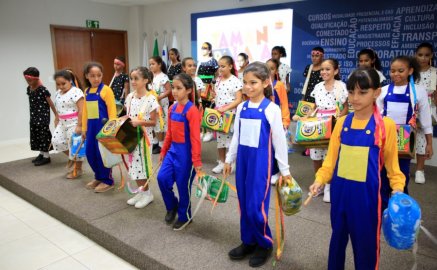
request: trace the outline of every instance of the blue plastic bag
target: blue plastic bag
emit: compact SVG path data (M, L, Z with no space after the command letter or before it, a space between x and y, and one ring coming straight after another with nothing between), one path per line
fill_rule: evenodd
M406 194L402 193L396 193L389 200L388 208L384 210L382 226L384 235L387 242L393 248L400 250L406 250L412 248L416 240L419 231L421 219L421 210L419 205L413 198Z
M73 133L70 144L70 157L73 158L74 158L74 156L77 152L77 158L81 158L86 156L86 139L82 145L81 146L82 136L79 134L77 134ZM79 145L80 146L80 150L79 147Z

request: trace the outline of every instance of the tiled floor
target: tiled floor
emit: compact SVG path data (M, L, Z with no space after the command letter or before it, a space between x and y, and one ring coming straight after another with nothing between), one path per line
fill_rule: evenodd
M70 228L2 187L0 189L0 270L30 270L34 269L49 270L81 270L90 269L97 270L101 269L108 270L112 269L121 270L137 269L100 246L78 232ZM7 145L0 145L0 163L36 156L37 153L29 150L28 143L15 143Z

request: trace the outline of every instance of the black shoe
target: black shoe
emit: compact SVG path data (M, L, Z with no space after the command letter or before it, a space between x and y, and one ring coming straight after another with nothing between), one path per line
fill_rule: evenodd
M188 225L192 222L192 220L186 221L181 221L177 220L173 225L173 230L178 231L178 230L182 230L184 225L188 222L187 226Z
M165 222L169 225L171 225L173 222L176 216L177 212L177 208L176 208L172 210L167 212L166 216L165 217Z
M268 248L268 249L258 246L257 246L253 255L250 257L249 262L249 266L252 267L259 267L265 264L269 258L272 252L272 248Z
M152 154L160 154L161 150L161 147L158 145L157 147L152 149Z
M37 157L32 160L32 163L34 163L42 159L43 157L42 153L41 155L40 153Z
M35 166L41 166L47 164L51 162L50 157L48 158L44 158L43 156L43 158L39 160L34 163Z
M243 243L241 245L231 250L228 254L231 260L240 260L244 259L247 255L252 254L255 250L257 246L255 245L247 245Z

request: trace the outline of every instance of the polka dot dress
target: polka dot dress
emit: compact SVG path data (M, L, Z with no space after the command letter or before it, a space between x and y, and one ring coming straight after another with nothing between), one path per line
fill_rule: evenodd
M286 86L286 78L288 77L292 70L291 69L287 64L283 63L281 63L278 70L279 77L281 82L283 82Z
M169 78L169 80L173 80L173 77L176 75L181 73L182 71L182 67L181 63L177 63L176 65L172 65L170 64L167 71L167 74Z
M158 109L159 107L156 97L151 94L144 96L139 98L135 97L135 93L131 93L127 99L125 104L129 117L134 118L138 118L141 109L145 110L141 112L144 120L151 120L150 113L153 111ZM131 180L138 180L147 179L145 169L144 159L143 140L142 143L136 147L134 151L129 154L129 175ZM148 139L151 143L153 136L153 127L146 127ZM150 153L152 150L150 146Z
M115 77L110 86L112 88L116 100L121 101L123 98L124 83L129 82L129 78L127 74L122 73L116 77Z
M153 84L153 90L155 90L158 95L159 95L164 92L165 92L165 87L164 87L167 82L169 82L169 79L167 75L161 72L160 74L154 75L153 81L152 86ZM167 130L167 120L168 122L167 116L169 105L169 101L168 97L167 97L160 100L159 103L162 108L164 125L163 129L161 129L159 121L157 121L157 123L155 127L155 132L166 132Z
M307 90L304 97L304 101L315 103L315 99L311 96L311 94L314 89L315 85L323 81L323 80L320 74L320 70L316 70L318 71L311 71L311 73L308 84ZM306 79L309 69L310 65L308 65L305 69L303 75Z
M77 116L69 119L59 119L59 122L55 129L52 139L52 143L55 150L59 152L69 150L69 144L71 137L75 131L78 121ZM54 104L57 111L60 116L69 114L78 113L77 101L84 97L83 91L73 86L68 92L64 93L60 90L57 91Z
M215 76L215 74L218 69L218 62L214 58L210 58L210 59L204 62L201 62L197 71L197 75L199 76L204 75L210 75ZM212 79L202 79L202 81L206 84L208 84L212 82Z
M46 99L50 94L46 87L42 86L42 85L35 89L36 90L31 90L30 87L27 87L27 94L29 98L30 110L30 142L31 150L36 151L41 151L45 152L49 151L49 147L51 143L51 139L52 137L49 126L50 122L50 107Z

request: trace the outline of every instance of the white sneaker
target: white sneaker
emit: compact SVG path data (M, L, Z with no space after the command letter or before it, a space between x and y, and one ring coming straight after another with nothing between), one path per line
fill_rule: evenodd
M132 206L136 204L142 197L143 192L138 192L134 197L130 198L127 202L127 204Z
M152 202L154 198L152 193L150 191L146 192L148 191L144 192L143 191L141 199L136 202L135 207L136 208L138 209L143 208Z
M214 174L218 174L222 173L222 172L224 168L224 163L222 161L218 161L218 165L212 169L212 172L216 173Z
M323 200L324 202L328 203L332 202L330 200L330 184L326 184L324 189L324 193Z
M279 179L279 174L274 174L276 175L272 175L271 178L271 184L273 185L277 184L276 183Z
M425 182L425 178L424 171L420 170L417 170L415 174L415 183L420 184L424 184Z
M231 174L233 174L235 172L236 168L236 164L234 161L231 165Z
M213 133L211 132L206 132L203 136L203 142L208 142L212 140L213 138Z
M200 139L202 140L204 136L204 133L202 132L200 132Z

